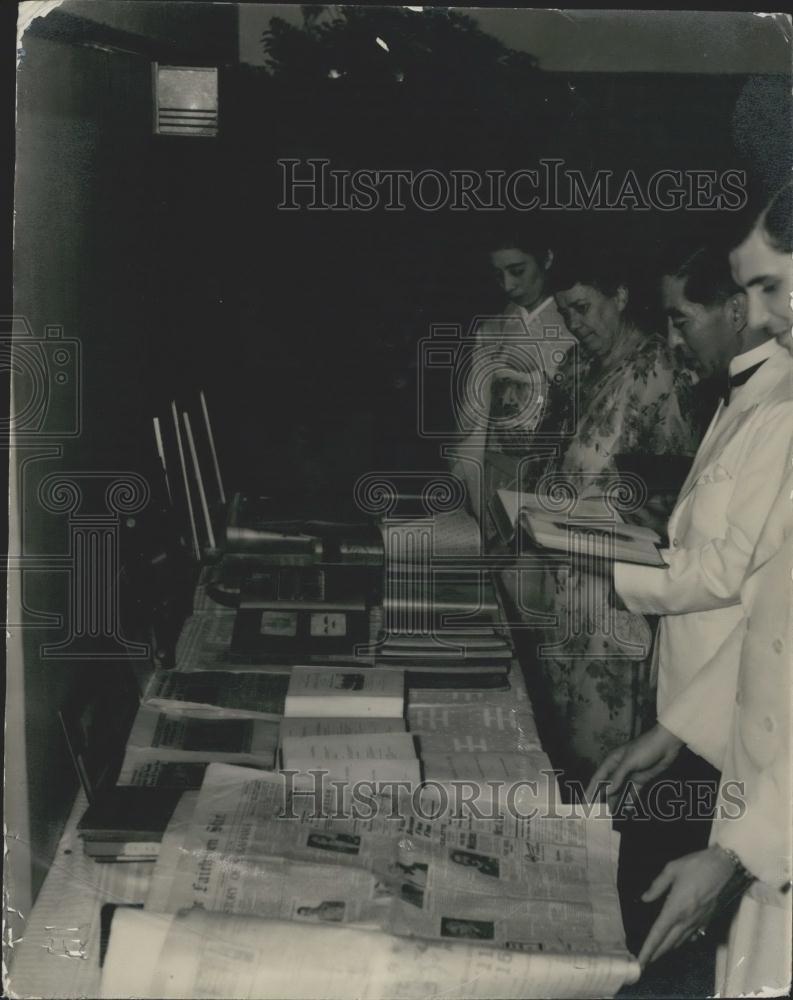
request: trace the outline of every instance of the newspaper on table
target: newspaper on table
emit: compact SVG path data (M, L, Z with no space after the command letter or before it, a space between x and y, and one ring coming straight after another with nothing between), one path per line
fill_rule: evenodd
M479 704L411 705L407 714L410 732L418 736L422 753L528 752L541 749L533 715L523 706L484 703Z
M370 857L374 847L349 828L328 830L296 821L277 820L285 805L284 782L280 775L222 765L209 767L183 842L166 832L146 908L169 913L195 904L212 911L245 914L276 919L318 919L340 921L374 920L376 926L386 893L375 890L377 879L359 862L363 856ZM391 852L394 847L383 839L375 847Z
M439 948L464 941L475 950L502 949L519 978L526 972L517 957L566 956L595 970L587 988L602 980L615 990L637 971L625 947L616 888L617 838L601 804L598 816L586 817L573 807L553 802L525 815L445 815L428 819L415 795L369 800L355 815L340 807L329 789L324 796L290 795L282 776L219 764L209 767L191 820L177 834L166 833L146 909L152 913L172 913L193 907L212 913L305 924L348 925L406 938L421 938ZM477 985L471 996L506 996L500 977L494 977L490 986ZM414 996L416 969L403 970ZM487 957L487 968L498 968L500 960Z
M638 979L638 964L627 956L575 956L519 953L478 946L474 943L416 941L342 924L302 924L213 913L198 908L175 916L122 908L116 912L102 978L102 998L193 998L197 1000L340 1000L451 1000L534 1000L540 998L594 997L612 995L620 986Z
M558 798L556 775L546 754L541 749L529 752L427 753L422 748L422 761L424 773L424 786L421 791L422 808L426 810L464 796L467 803L488 815L501 811L518 811L525 815L529 810L543 808Z

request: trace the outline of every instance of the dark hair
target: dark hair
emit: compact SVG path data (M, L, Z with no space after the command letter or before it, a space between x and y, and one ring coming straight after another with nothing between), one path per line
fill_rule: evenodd
M573 249L569 247L555 258L550 284L552 293L557 294L579 284L591 287L608 297L613 297L621 286L629 291L628 302L622 315L627 321L643 328L648 326L646 303L642 305L641 300L648 297L640 292L642 284L625 257L602 244L597 249L589 245L584 249Z
M723 304L740 292L740 288L733 278L729 264L728 247L715 244L703 244L698 241L693 242L689 240L668 246L661 262L661 274L684 279L683 291L688 301L710 307Z
M793 181L787 181L767 199L760 190L755 190L751 195L748 203L735 222L731 233L730 248L735 248L744 242L754 229L758 228L766 235L768 243L779 253L793 253Z
M491 228L483 234L482 245L487 252L508 249L517 249L524 253L533 257L538 264L542 264L548 254L552 249L552 244L543 224L529 219L516 222L506 222L501 226Z
M774 249L781 253L793 253L793 181L789 181L774 194L767 207L758 220Z
M585 248L566 246L556 259L552 284L554 293L569 289L576 284L588 285L609 296L614 295L620 286L630 287L630 280L625 262L609 248L601 244L597 251L589 246Z

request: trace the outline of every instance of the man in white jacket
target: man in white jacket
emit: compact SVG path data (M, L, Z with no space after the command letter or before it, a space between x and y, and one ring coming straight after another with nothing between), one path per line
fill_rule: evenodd
M709 661L741 619L740 589L759 534L784 477L786 452L793 437L793 361L764 322L748 322L747 298L731 275L727 247L696 247L671 262L662 282L672 342L683 342L705 376L723 379L725 393L700 446L668 524L669 549L664 550L667 569L615 563L613 586L629 611L661 616L654 652L659 715ZM678 746L654 767L652 778L663 776L662 784L648 793L660 810L672 811L676 799L686 804L678 808L679 822L629 823L624 830L620 885L626 900L631 898L630 885L647 884L669 860L707 846L719 770L695 751ZM625 904L632 946L639 946L654 915L651 908L637 902ZM696 822L691 820L689 804L697 809Z
M668 524L669 548L662 553L669 566L665 569L616 562L613 586L629 611L661 616L655 655L658 674L657 710L661 711L680 692L713 655L741 617L739 591L761 529L781 485L786 451L793 436L793 360L766 327L746 323L746 298L735 285L734 294L708 299L707 273L718 266L727 271L727 249L719 261L718 252L702 250L663 279L665 305L672 325L710 374L726 368L730 384L703 439Z
M713 915L737 894L741 899L726 942L718 951L716 989L721 996L763 992L767 995L788 994L791 976L793 813L791 798L791 731L793 680L793 440L780 461L784 481L761 532L741 589L741 618L708 663L660 712L657 727L609 755L595 774L588 790L590 798L609 782L609 799L619 794L627 780L640 787L667 765L685 743L722 771L719 803L709 848L670 862L642 897L647 903L666 897L663 907L641 949L640 960L644 965L693 937L703 936ZM768 324L792 356L791 301L793 290L793 185L789 182L771 201L750 234L730 256L735 278L747 289L750 319Z
M793 875L793 803L791 799L791 728L793 681L793 475L791 471L765 526L741 591L742 617L721 647L683 692L666 707L655 728L608 757L589 785L590 797L609 780L611 798L630 780L639 787L686 744L723 773L709 847L669 863L641 898L651 904L666 895L666 902L644 942L639 957L643 965L662 957L667 951L705 933L711 918L743 892L727 938L717 952L716 989L721 996L737 996L768 990L785 995L790 988L792 915L790 886ZM786 468L793 469L791 452Z

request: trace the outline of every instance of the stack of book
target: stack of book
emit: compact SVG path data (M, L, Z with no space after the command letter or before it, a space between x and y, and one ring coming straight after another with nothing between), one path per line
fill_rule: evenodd
M235 494L229 505L222 556L217 563L203 570L194 598L193 612L184 625L176 650L177 670L223 670L316 661L337 662L366 655L377 636L382 593L383 551L381 534L372 521L310 519L292 506L286 517L282 504L270 498Z
M301 520L279 521L259 510L256 503L240 495L232 502L226 533L227 550L209 580L201 580L192 616L187 622L177 645L176 664L179 671L255 669L268 666L288 668L293 664L366 662L434 669L438 666L504 670L513 652L508 636L498 624L498 604L490 573L481 567L481 541L476 521L462 510L430 517L391 519L380 524L377 544L371 536L374 526ZM234 559L245 555L244 566Z
M171 789L117 787L108 789L86 810L78 824L78 834L82 841L85 854L98 862L132 862L157 861L163 834L176 806L180 793Z
M160 841L181 794L177 789L119 787L116 782L123 752L123 736L130 728L139 706L139 691L132 669L124 663L115 670L107 669L83 678L59 713L67 747L89 806L78 823L77 831L87 855L100 862L127 861L154 861L158 855Z
M280 736L280 761L283 769L292 773L297 786L315 786L319 774L324 781L340 781L348 784L358 781L377 783L397 780L418 783L421 779L420 766L413 739L407 732L404 719L405 699L405 676L402 671L383 669L342 669L295 666L292 671Z
M477 524L471 516L461 510L424 519L404 520L383 524L386 559L382 631L377 651L379 662L404 664L418 670L423 663L431 670L445 665L451 668L506 670L513 653L511 642L498 623L498 604L491 574L481 567L481 540Z

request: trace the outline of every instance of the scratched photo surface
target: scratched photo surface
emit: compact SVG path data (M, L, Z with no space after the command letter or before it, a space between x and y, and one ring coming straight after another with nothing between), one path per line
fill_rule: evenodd
M134 960L102 981L105 953L117 963L123 927L146 956L174 947L173 967L151 961L149 988L181 997L196 933L216 942L218 969L200 981L201 996L478 996L547 995L704 996L713 989L714 933L640 974L636 958L649 913L640 906L641 844L619 861L612 834L563 846L551 838L498 855L461 838L452 864L358 850L358 832L334 833L333 849L292 855L265 873L279 907L228 910L233 934L210 913L148 921L176 856L183 859L217 766L275 769L291 666L325 662L363 670L332 693L349 708L343 726L296 719L290 732L352 780L351 746L411 744L409 759L382 749L391 776L469 778L459 754L476 755L479 779L497 753L500 780L563 774L583 788L605 754L655 722L654 617L627 611L591 565L606 556L661 567L667 520L723 390L709 367L669 337L670 308L659 283L670 246L728 242L754 205L762 208L793 168L790 17L780 14L89 0L26 1L18 7L13 312L2 319L3 368L12 388L5 432L10 482L8 583L3 977L8 996L70 997L143 989ZM377 694L382 717L368 730L357 707L370 694L365 666L459 667L462 649L468 674L433 691L420 672ZM266 961L248 920L275 919L268 962L303 951L301 978L244 981L231 953ZM526 881L547 864L548 912L503 915L505 870ZM617 316L636 337L633 354L607 363ZM370 925L432 941L384 945ZM543 571L509 572L544 551ZM517 503L518 490L542 497L535 508ZM364 976L368 953L381 978ZM508 696L497 684L513 670Z

